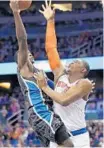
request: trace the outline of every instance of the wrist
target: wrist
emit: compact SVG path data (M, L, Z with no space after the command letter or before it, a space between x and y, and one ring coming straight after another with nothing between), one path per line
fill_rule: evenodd
M44 92L47 88L47 85L46 85L41 88Z
M20 14L20 10L12 10L13 12L13 14Z
M49 22L54 22L54 17L50 18L46 21Z

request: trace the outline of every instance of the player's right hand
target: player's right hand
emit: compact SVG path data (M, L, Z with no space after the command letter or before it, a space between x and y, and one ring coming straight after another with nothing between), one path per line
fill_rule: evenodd
M34 73L34 77L37 81L38 86L42 89L42 88L47 86L47 83L45 73L42 71L37 72L39 73Z
M45 5L42 5L43 10L39 10L39 12L43 14L47 21L53 19L55 14L55 9L52 9L51 6L51 0L49 1L49 5L47 1L48 0L45 0Z
M12 9L13 12L20 12L19 5L18 4L18 0L10 0L10 4L9 4L11 9Z

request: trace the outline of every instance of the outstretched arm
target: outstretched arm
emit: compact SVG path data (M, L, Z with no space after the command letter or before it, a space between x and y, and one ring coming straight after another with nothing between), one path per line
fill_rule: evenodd
M45 47L49 62L51 68L54 74L56 80L64 71L64 68L61 62L58 51L57 50L57 42L55 28L55 23L54 19L51 19L47 21L46 36L46 40Z
M18 57L18 63L19 69L21 69L27 61L28 57L28 52L27 37L26 30L25 30L22 20L20 16L20 11L18 6L18 2L17 0L13 0L10 2L10 6L13 12L15 23L16 32L16 36L18 41L19 48Z
M48 58L50 66L53 72L54 72L55 78L56 79L63 73L64 69L62 63L61 63L59 55L57 49L57 42L55 28L55 23L54 18L55 10L51 8L51 0L50 1L48 5L47 0L45 2L46 8L43 4L42 6L44 11L40 11L42 10L39 11L43 14L47 21L46 35L46 39L45 48Z
M64 106L66 106L70 104L71 103L72 103L77 100L84 97L90 93L93 87L93 83L87 79L83 79L79 81L76 85L71 87L65 92L59 93L55 91L48 87L47 83L44 77L44 75L41 71L40 73L34 75L34 76L37 80L39 87L54 101L55 101L60 104Z
M79 99L84 97L90 93L92 89L92 85L90 81L86 80L81 80L79 83L74 86L70 87L67 92L59 93L54 91L50 88L48 86L44 87L42 87L42 89L46 94L52 98L52 100L53 100L60 104L64 106L66 106L70 104Z

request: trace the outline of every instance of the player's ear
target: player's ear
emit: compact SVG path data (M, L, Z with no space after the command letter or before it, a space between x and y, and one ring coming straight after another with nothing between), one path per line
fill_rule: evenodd
M83 68L82 71L83 74L86 74L87 72L86 68Z

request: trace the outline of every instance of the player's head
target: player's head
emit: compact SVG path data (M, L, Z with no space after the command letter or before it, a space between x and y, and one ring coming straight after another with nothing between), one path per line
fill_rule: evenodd
M82 60L76 60L74 61L67 65L67 66L66 70L67 74L71 75L70 74L74 76L77 75L81 75L79 76L83 77L87 76L90 70L90 66L89 65L86 61Z
M30 51L28 49L28 60L32 61L30 62L33 63L34 63L34 58ZM14 59L17 64L18 62L18 52L20 51L17 51L14 56Z

